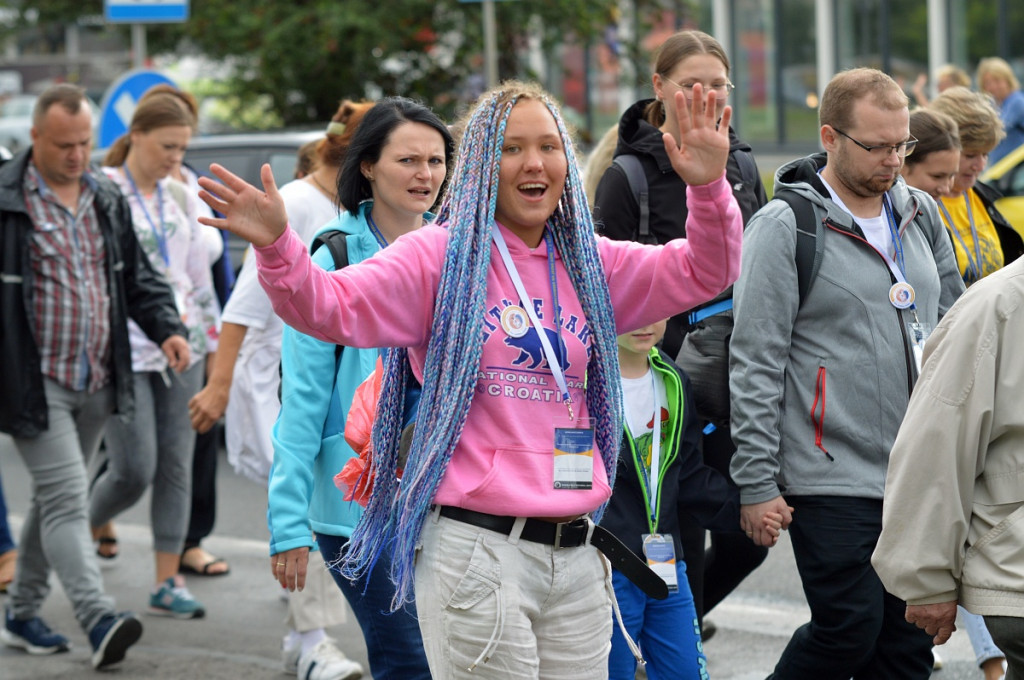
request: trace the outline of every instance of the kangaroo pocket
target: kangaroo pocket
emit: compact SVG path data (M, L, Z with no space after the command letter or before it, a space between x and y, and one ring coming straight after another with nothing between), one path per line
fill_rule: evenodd
M553 455L552 450L541 450L524 447L497 448L493 455L490 468L478 484L465 493L468 499L485 495L491 498L516 499L529 499L550 498L554 488ZM597 473L595 468L595 472L592 476L593 489L589 491L579 491L573 490L556 492L566 496L567 501L572 494L582 494L589 495L596 491L606 498L610 491L602 473ZM602 464L599 456L595 455L594 462L596 467Z

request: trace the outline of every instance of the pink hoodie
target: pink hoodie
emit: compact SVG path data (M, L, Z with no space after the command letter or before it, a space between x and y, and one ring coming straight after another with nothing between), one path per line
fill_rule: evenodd
M553 449L555 420L568 414L542 353L533 333L517 340L504 333L499 321L502 309L520 302L496 248L492 246L485 312L478 328L466 331L480 333L484 343L476 389L466 424L433 502L498 515L549 517L578 515L595 510L611 493L596 450L591 490L554 490L553 485ZM304 244L290 229L272 245L256 249L260 279L276 311L286 323L317 338L356 347L408 346L413 372L421 380L448 234L441 226L428 226L406 235L370 259L331 274L311 264ZM687 239L677 239L662 247L598 238L597 243L615 312L618 335L682 312L710 299L734 282L739 273L742 220L730 187L723 177L706 186L687 187ZM587 416L584 387L592 333L560 258L556 270L562 329L568 361L564 369L577 416ZM542 326L554 329L546 246L531 249L511 232L499 225Z

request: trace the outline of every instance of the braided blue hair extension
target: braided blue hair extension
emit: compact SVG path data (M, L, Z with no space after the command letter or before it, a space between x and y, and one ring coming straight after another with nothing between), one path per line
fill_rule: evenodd
M483 342L487 274L490 264L492 224L496 207L502 146L509 114L520 96L542 100L554 115L567 154L569 173L561 200L550 222L557 246L593 332L593 356L588 369L587 406L597 423L596 442L602 453L609 482L613 482L621 431L621 400L614 315L571 140L557 108L539 87L512 81L483 97L467 121L447 196L438 214L438 223L447 224L448 239L424 369L423 389L412 443L401 483L396 480L398 448L401 433L405 387L410 371L406 350L389 350L384 363L383 383L372 437L374 488L370 501L351 538L342 571L353 579L374 568L381 555L392 553L390 576L396 587L392 610L411 600L416 544L424 521L465 424L475 389Z

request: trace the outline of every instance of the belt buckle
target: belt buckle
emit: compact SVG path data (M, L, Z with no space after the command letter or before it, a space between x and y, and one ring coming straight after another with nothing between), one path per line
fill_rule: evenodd
M561 539L562 529L565 523L557 523L555 529L555 535L553 545L553 549L559 549L561 546Z
M579 527L581 531L586 527L586 537L584 543L575 545L574 547L585 544L589 544L595 526L592 521L588 516L582 516L574 519L568 522L557 523L555 529L555 534L553 546L556 550L562 547L561 542L563 531L563 527L580 523L584 525Z

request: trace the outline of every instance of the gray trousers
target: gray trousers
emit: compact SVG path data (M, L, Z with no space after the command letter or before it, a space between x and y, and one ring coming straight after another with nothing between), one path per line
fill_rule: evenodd
M166 376L156 372L134 372L135 419L127 423L115 418L108 426L105 439L108 457L108 467L93 485L89 506L89 519L93 527L101 526L135 504L152 485L150 515L155 551L169 553L180 553L183 547L191 506L191 478L195 436L189 417L188 402L201 388L205 362L201 361L180 374Z
M114 406L114 390L110 385L94 394L65 389L52 380L43 379L48 409L48 429L35 438L15 438L14 443L32 478L32 498L23 526L15 580L10 589L10 607L15 618L25 620L35 616L50 591L49 576L53 569L72 604L75 617L84 631L88 632L101 616L115 613L114 600L103 593L102 579L90 534L87 511L87 490L86 462L96 451Z
M995 643L1004 654L1007 662L1007 671L1004 680L1024 680L1024 617L996 616L984 616L985 623Z

